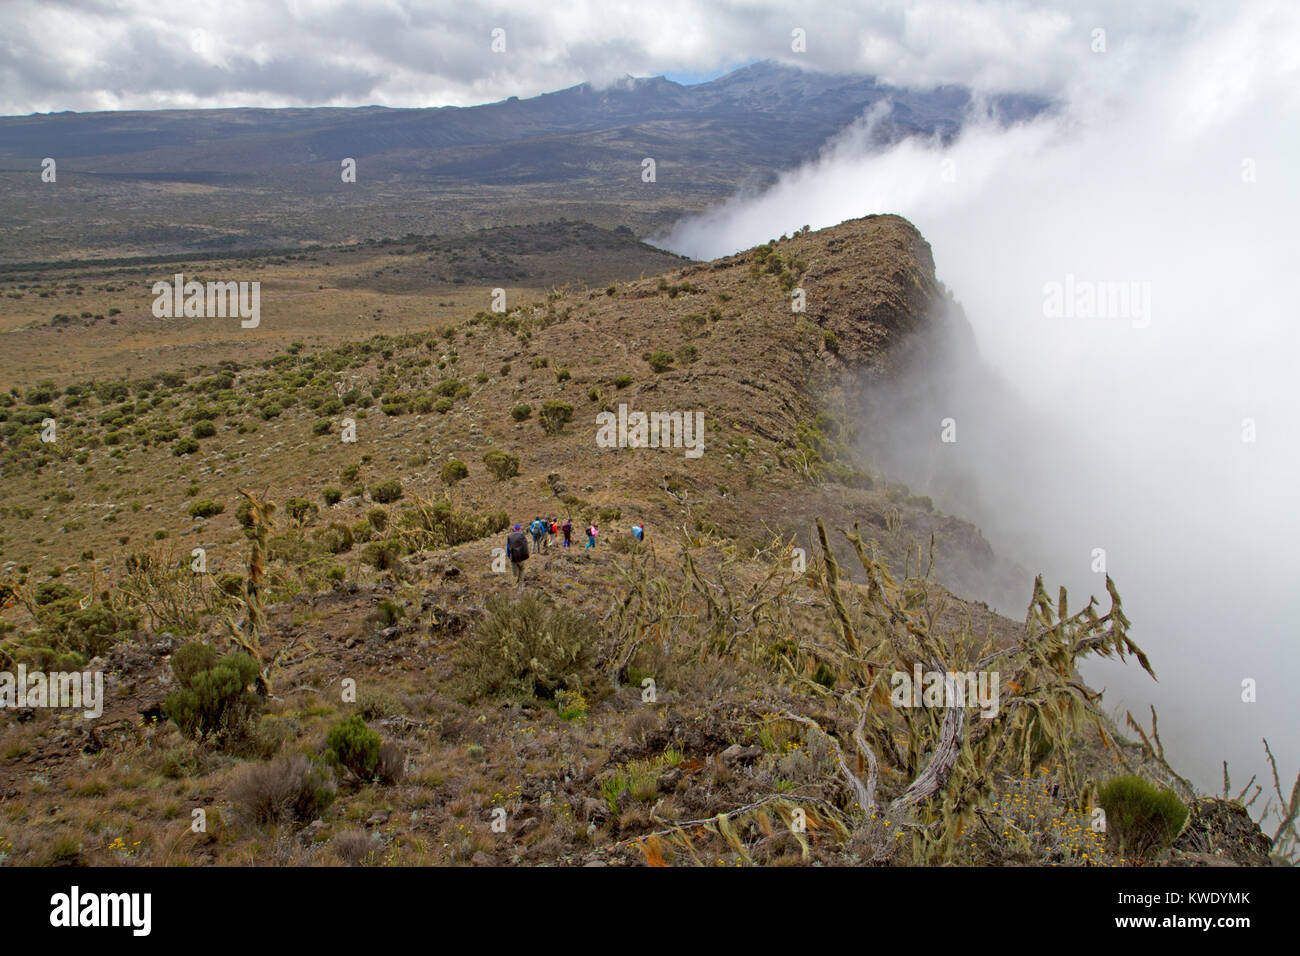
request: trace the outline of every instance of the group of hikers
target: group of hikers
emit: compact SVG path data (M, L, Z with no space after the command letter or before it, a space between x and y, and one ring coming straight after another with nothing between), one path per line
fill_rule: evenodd
M562 522L557 518L536 516L529 526L526 534L521 524L515 524L508 534L506 551L516 583L522 580L523 564L530 555L528 536L532 539L532 553L546 553L562 537L562 547L571 548L573 527L571 520L566 517ZM587 542L583 550L595 548L600 531L594 522L586 528ZM633 539L639 542L644 540L645 531L642 522L637 522L631 528Z

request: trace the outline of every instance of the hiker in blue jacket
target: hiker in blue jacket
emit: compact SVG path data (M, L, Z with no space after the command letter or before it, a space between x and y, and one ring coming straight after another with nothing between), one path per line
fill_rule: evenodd
M530 526L530 531L533 541L533 551L545 550L542 544L545 532L545 526L541 518L538 516Z

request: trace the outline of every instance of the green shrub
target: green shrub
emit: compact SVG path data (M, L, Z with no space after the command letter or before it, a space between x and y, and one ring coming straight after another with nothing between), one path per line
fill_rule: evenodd
M333 486L325 488L322 492L322 499L327 506L332 506L338 503L342 498L342 490Z
M1100 790L1097 803L1105 810L1107 832L1118 851L1126 857L1148 860L1169 846L1179 834L1188 816L1188 809L1172 790L1158 788L1135 774L1113 778Z
M519 458L500 449L491 449L483 455L483 461L491 473L500 481L506 480L517 475L519 471Z
M379 483L371 488L371 496L374 501L385 504L399 500L403 495L401 482L397 479L390 479Z
M400 777L403 760L399 749L391 743L386 743L378 733L370 729L360 715L354 715L336 724L327 734L325 756L330 762L347 770L363 781L379 779L384 782L392 782Z
M358 690L356 703L357 713L365 719L378 719L387 718L399 715L405 712L401 699L392 692L379 688L372 687L367 685L362 687Z
M42 644L52 655L74 655L78 658L88 659L101 655L139 626L140 616L137 611L119 610L99 602L93 602L82 608L83 597L80 593L57 582L45 582L38 586L36 596L38 630L34 636L38 650Z
M317 532L316 539L322 548L332 554L340 554L351 550L354 544L354 537L350 528L343 524L332 521L327 527Z
M378 733L368 728L363 719L357 714L341 721L328 731L326 739L326 755L329 760L350 771L363 780L371 779L378 762L382 738Z
M444 463L440 470L440 480L447 485L453 485L469 476L468 468L463 461L453 458Z
M75 596L77 593L75 589L68 585L52 581L46 581L37 585L33 596L35 604L39 607L45 607Z
M527 420L532 415L532 407L528 404L521 404L514 407L511 412L511 416L515 421L520 422Z
M367 619L384 627L389 627L395 625L406 616L404 608L399 604L387 599L382 599L378 602L375 612Z
M301 523L314 512L318 510L314 504L307 499L295 496L288 499L285 503L285 510L292 520Z
M622 390L632 384L633 380L632 375L624 373L619 375L613 379L613 383L616 389Z
M376 507L369 510L366 519L371 528L380 532L384 531L387 527L389 514L386 509Z
M562 607L551 607L537 594L527 592L516 601L497 594L488 599L486 616L475 629L474 638L463 645L457 667L468 682L468 689L473 696L512 695L519 694L549 699L562 688L580 692L594 685L597 628L588 617Z
M672 354L664 351L656 351L649 355L646 360L652 370L657 373L661 373L670 369L674 363L674 358Z
M224 505L208 498L192 503L189 509L189 513L192 517L199 518L209 518L222 513L224 510Z
M397 544L389 538L378 541L372 541L363 548L361 554L362 561L376 570L381 571L391 570L399 566L400 562L401 552Z
M28 390L24 396L25 403L29 405L42 405L53 401L61 393L51 382L42 382Z
M545 401L539 416L539 423L546 434L551 435L557 434L562 431L564 425L573 418L573 406L567 403L556 401Z
M218 658L216 650L205 642L193 641L183 645L172 655L172 666L179 688L167 697L163 705L163 713L175 723L185 735L198 739L207 739L226 744L246 737L262 707L261 698L251 689L259 675L258 665L250 655L241 651Z
M679 326L684 336L689 339L698 333L707 324L707 320L706 316L700 313L691 313L679 319Z
M243 594L244 584L244 579L241 575L231 572L226 572L219 575L216 580L218 589L225 594L232 596L238 596Z
M187 437L177 440L172 447L172 454L177 457L192 454L200 449L199 442L192 438Z
M406 511L400 519L401 526L408 532L408 539L413 539L417 546L432 549L452 546L483 538L505 529L510 523L509 514L503 511L493 512L478 512L454 508L450 501L435 502L430 508Z
M200 439L214 436L216 432L215 424L210 420L201 420L194 425L192 431L193 438Z

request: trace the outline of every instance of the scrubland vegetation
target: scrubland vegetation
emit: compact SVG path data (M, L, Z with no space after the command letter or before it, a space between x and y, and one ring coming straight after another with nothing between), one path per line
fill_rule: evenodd
M1076 671L1083 659L1115 656L1152 672L1110 580L1100 601L1075 601L1040 580L1023 582L1029 614L1018 624L965 597L997 563L976 530L861 461L839 376L882 346L852 311L867 293L846 289L844 307L791 318L787 291L815 275L828 236L803 234L660 278L554 292L503 312L476 311L439 327L316 346L292 341L263 359L223 359L140 375L31 382L0 395L0 459L7 495L1 508L0 669L103 670L108 687L104 718L90 722L47 711L8 715L0 730L0 862L28 864L986 864L1133 865L1295 857L1297 794L1272 781L1280 826L1266 837L1246 812L1261 791L1198 796L1166 761L1154 723L1127 741ZM597 449L593 418L622 402L707 410L707 453L688 466L679 449ZM534 553L517 588L499 556L507 527L542 513L601 525L601 546ZM914 671L999 673L998 708L899 706L893 682ZM916 240L895 221L864 220L829 233L851 235L864 251L836 281L867 283L891 248ZM633 520L647 525L644 543L627 534ZM903 265L928 281L914 250Z

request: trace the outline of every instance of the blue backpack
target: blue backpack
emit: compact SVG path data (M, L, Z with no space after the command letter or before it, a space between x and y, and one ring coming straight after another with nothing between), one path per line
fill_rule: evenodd
M530 531L535 538L540 537L544 532L544 524L539 520L535 520L530 527Z

